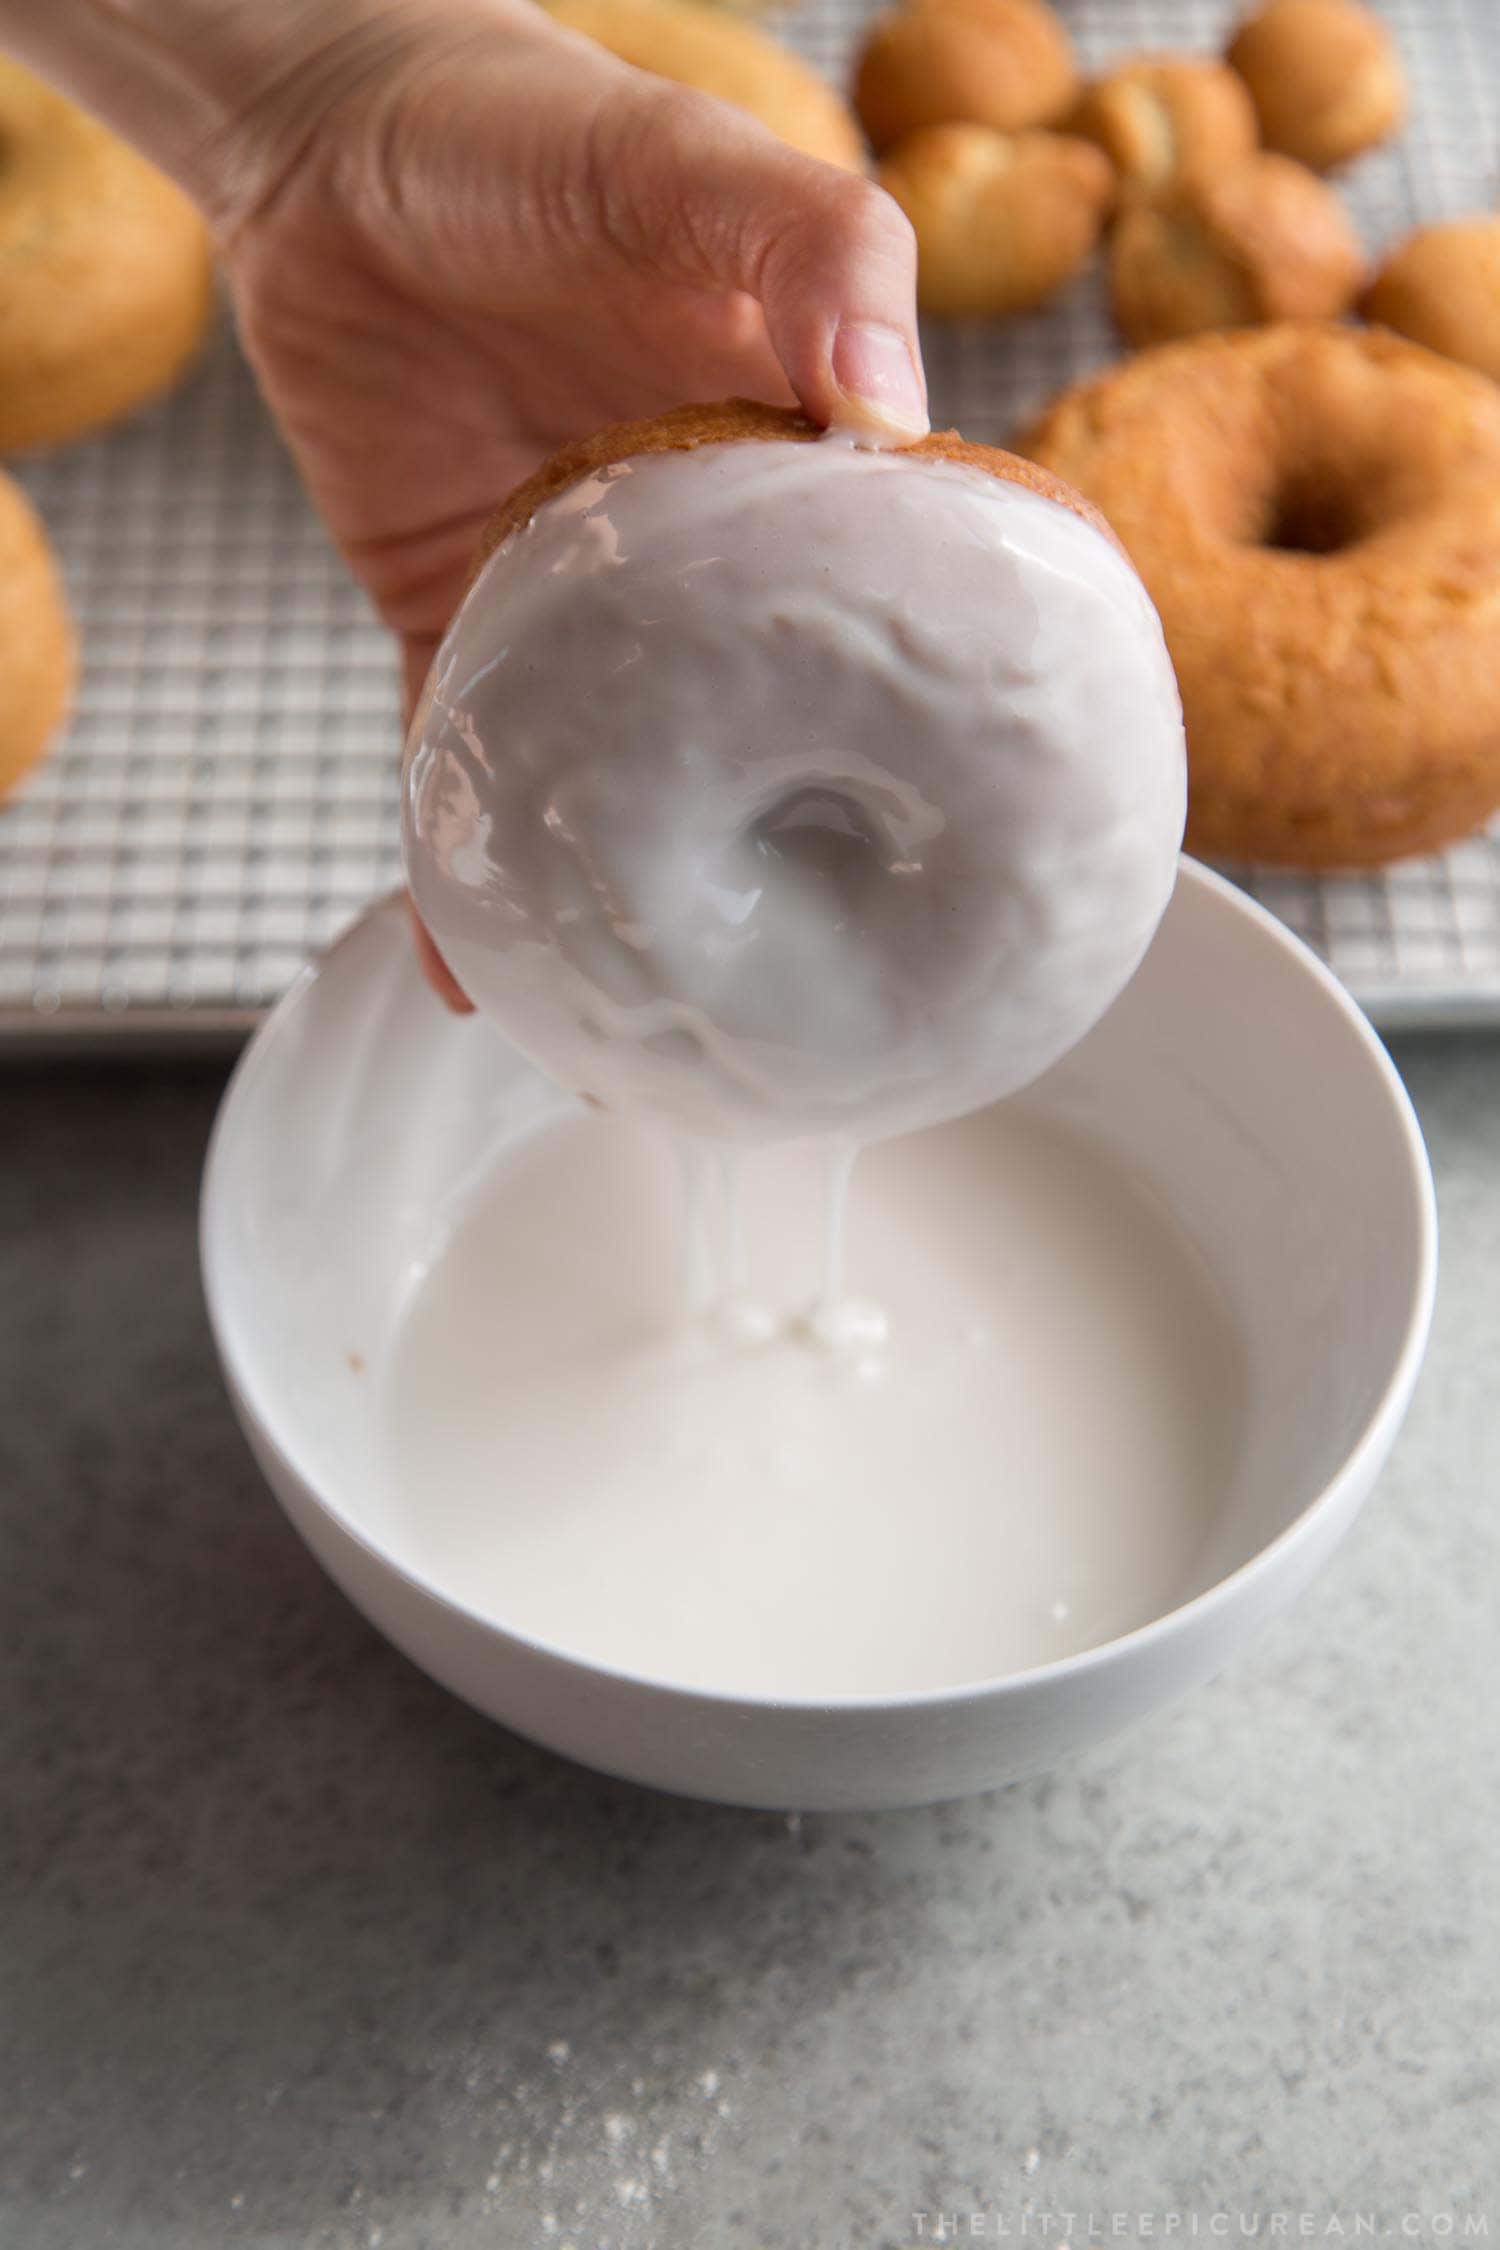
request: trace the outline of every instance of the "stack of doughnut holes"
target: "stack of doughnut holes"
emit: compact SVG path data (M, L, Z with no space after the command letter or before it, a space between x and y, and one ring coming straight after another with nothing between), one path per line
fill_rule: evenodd
M1420 227L1374 273L1329 175L1399 131L1407 109L1406 78L1386 24L1363 0L1264 0L1241 15L1223 54L1132 54L1085 83L1062 17L1044 0L902 0L874 15L854 64L851 114L803 64L754 28L672 0L556 0L557 12L633 61L736 101L809 152L857 165L856 116L875 155L875 176L908 214L918 242L920 306L933 315L997 319L1039 307L1076 276L1106 232L1114 319L1138 356L1071 391L1015 442L1107 516L1158 604L1183 695L1190 759L1189 847L1224 860L1316 869L1359 868L1442 848L1500 806L1500 215Z
M214 300L210 247L204 224L178 189L114 135L17 64L0 60L0 455L64 443L103 429L171 389L195 357L210 325ZM75 675L75 638L57 564L44 528L17 480L0 470L0 797L38 762L66 714Z

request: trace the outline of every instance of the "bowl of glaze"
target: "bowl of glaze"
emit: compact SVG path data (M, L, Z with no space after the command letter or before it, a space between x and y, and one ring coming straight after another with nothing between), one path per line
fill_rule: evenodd
M983 1511L956 1531L914 1474L896 1536L913 1566L882 1586L876 1526L848 1507L804 1548L798 1598L843 1619L869 1605L870 1681L843 1629L844 1673L754 1673L732 1631L698 1636L694 1671L675 1664L672 1622L703 1590L674 1585L671 1537L637 1587L600 1564L595 1536L554 1507L542 1418L493 1491L493 1514L512 1528L505 1566L482 1565L490 1503L463 1446L484 1440L484 1367L532 1345L510 1258L531 1257L613 1223L548 1201L545 1165L473 1236L469 1218L516 1161L583 1116L482 1021L450 1017L421 984L398 901L375 907L281 1001L240 1060L217 1120L202 1190L202 1260L210 1317L234 1406L267 1479L306 1543L358 1608L420 1667L471 1705L539 1743L610 1774L710 1800L782 1809L871 1808L956 1798L1041 1770L1207 1679L1300 1592L1348 1527L1389 1453L1421 1365L1435 1287L1436 1231L1430 1172L1412 1109L1385 1052L1358 1010L1310 952L1228 882L1184 860L1172 904L1141 970L1103 1021L1035 1086L1002 1107L1006 1149L1048 1167L1058 1149L1085 1148L1151 1210L1204 1280L1203 1318L1163 1314L1160 1262L1133 1267L1129 1233L1109 1255L1107 1320L1185 1353L1180 1380L1224 1393L1198 1475L1192 1535L1151 1575L1170 1530L1100 1448L1091 1492L1060 1496L1060 1521L1105 1544L1081 1578L1093 1608L1064 1627L1027 1614ZM755 1519L724 1527L724 1620L755 1596ZM434 1280L468 1257L448 1344L422 1332ZM1019 1435L997 1408L993 1485L999 1506ZM718 1535L711 1452L693 1525L698 1550ZM424 1351L429 1365L421 1412L392 1409ZM944 1586L964 1622L945 1678ZM623 1630L652 1603L654 1663ZM468 1368L469 1404L444 1400L448 1362ZM638 1196L615 1188L622 1232L642 1225ZM550 1610L518 1597L545 1568L552 1572ZM969 1176L966 1236L986 1197L983 1166ZM1080 1204L1064 1180L1051 1191L1078 1234ZM594 1496L601 1509L637 1506L623 1488ZM1052 1630L1088 1642L1049 1657Z

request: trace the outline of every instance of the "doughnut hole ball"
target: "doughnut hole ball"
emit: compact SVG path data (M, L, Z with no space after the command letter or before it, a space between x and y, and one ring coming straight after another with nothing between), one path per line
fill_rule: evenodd
M1130 58L1090 84L1068 122L1067 131L1087 137L1104 151L1126 187L1155 193L1189 174L1225 167L1254 152L1259 138L1255 109L1242 79L1225 64L1213 58L1161 53Z
M1470 365L1500 382L1500 217L1493 214L1420 228L1395 248L1382 266L1360 305L1364 316L1462 364Z
M1041 131L1001 134L978 125L949 124L917 132L889 153L876 175L912 223L918 246L918 301L923 311L940 316L1000 317L1028 311L1053 297L1086 264L1114 199L1114 174L1103 153L1087 140Z
M914 0L907 7L887 10L875 18L855 69L854 105L877 154L928 126L957 122L981 124L1003 133L1056 122L1074 104L1080 80L1070 38L1061 20L1045 0Z
M1158 196L1130 198L1113 231L1109 258L1114 317L1126 338L1138 348L1214 329L1243 327L1276 320L1333 318L1346 312L1367 275L1365 254L1341 200L1321 179L1290 159L1261 151L1225 169L1184 179Z
M1401 63L1387 26L1359 0L1269 0L1243 22L1228 48L1228 60L1244 80L1254 101L1265 145L1320 171L1335 168L1382 142L1401 127L1408 97Z
M865 154L859 129L842 98L800 58L753 26L706 7L669 0L547 0L555 21L585 36L633 66L723 100L757 118L789 146L842 169L863 170Z

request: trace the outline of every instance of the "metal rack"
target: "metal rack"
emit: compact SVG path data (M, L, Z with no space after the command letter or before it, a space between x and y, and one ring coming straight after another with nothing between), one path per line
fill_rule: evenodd
M388 642L319 529L225 325L203 366L173 400L108 437L19 465L59 549L80 629L85 664L73 719L55 752L0 812L0 1041L203 1041L246 1030L295 973L368 899L396 882L397 675ZM1367 876L1316 880L1247 869L1232 872L1319 951L1383 1025L1500 1022L1500 827L1439 857ZM1344 186L1372 249L1417 221L1493 204L1500 181L1500 8L1491 0L1384 0L1413 77L1413 124L1401 142L1356 166ZM1001 439L1057 389L1116 352L1096 277L1044 313L1006 326L934 327L926 340L935 415L983 439ZM1063 10L1090 61L1142 47L1215 48L1235 10L1232 0L1063 0ZM778 28L832 76L841 75L865 10L857 0L810 0Z

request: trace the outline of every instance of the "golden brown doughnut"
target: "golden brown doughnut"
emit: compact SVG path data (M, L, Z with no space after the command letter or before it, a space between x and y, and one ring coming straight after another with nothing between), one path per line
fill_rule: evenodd
M1328 325L1285 325L1191 340L1142 355L1062 397L1023 443L1034 457L1082 490L1108 515L1158 607L1183 694L1190 756L1189 846L1200 853L1305 867L1365 866L1435 849L1479 826L1500 802L1500 388L1389 333Z
M1365 316L1455 360L1475 367L1500 382L1500 216L1490 215L1419 228L1391 253L1361 303Z
M955 124L927 128L897 145L877 168L877 177L914 226L918 249L918 301L924 311L944 316L1002 316L1029 310L1055 295L1090 257L1113 199L1114 173L1103 153L1088 140L1036 130L1007 136L977 125Z
M1249 87L1266 145L1321 171L1338 166L1388 137L1400 127L1406 109L1406 84L1399 57L1386 25L1358 0L1269 0L1240 26L1229 47L1228 59Z
M57 567L44 530L20 485L0 471L0 704L0 797L9 791L40 757L65 713L72 687L74 667L73 633Z
M571 485L620 461L654 454L750 440L811 442L825 433L798 411L734 399L707 404L689 405L634 422L611 426L559 450L506 497L485 529L474 573L500 542L525 525L538 508ZM895 450L948 460L989 473L1070 508L1118 547L1121 541L1091 502L1037 461L996 447L973 443L951 430L935 433Z
M931 125L966 121L1008 133L1062 118L1076 97L1079 73L1064 23L1043 0L913 0L910 6L888 10L875 18L856 66L854 104L877 154Z
M179 190L124 143L18 65L0 60L0 452L71 438L108 424L169 389L197 351L207 328L213 301L209 240L203 222Z
M1185 175L1230 165L1256 150L1259 136L1254 107L1242 79L1224 63L1209 57L1166 54L1137 56L1120 63L1088 87L1068 123L1068 130L1097 142L1127 185L1157 191Z
M752 25L685 0L547 0L554 20L588 37L627 63L723 100L759 119L786 143L804 153L849 171L863 170L865 154L858 128L840 96L797 56Z
M1184 178L1158 196L1129 199L1113 232L1110 256L1112 301L1118 325L1131 343L1142 346L1221 328L1281 319L1315 319L1341 314L1352 304L1366 273L1365 255L1341 200L1325 182L1289 158L1261 151L1222 170Z

